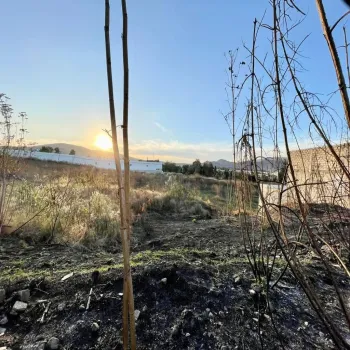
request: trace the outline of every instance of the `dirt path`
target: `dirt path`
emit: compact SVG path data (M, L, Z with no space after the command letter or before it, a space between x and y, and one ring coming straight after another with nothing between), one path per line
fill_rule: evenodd
M272 314L266 309L266 296L256 287L244 254L238 222L229 222L219 219L193 221L189 218L181 219L154 215L135 225L132 260L135 298L135 306L139 313L137 321L138 349L260 349L262 343L265 349L332 349L332 343L311 309L300 288L288 272L279 286L270 295ZM29 246L17 240L2 238L0 252L0 286L6 290L5 302L0 305L0 320L8 319L0 328L6 329L0 339L0 345L12 350L21 349L51 349L57 339L61 349L122 349L121 334L122 277L120 252L110 253L84 250L80 247L73 248L62 246ZM26 288L30 290L30 297L25 311L14 314L11 309L19 297L17 292ZM93 284L92 278L96 279L89 309L86 310L89 292ZM320 292L327 293L327 284L320 281ZM61 282L62 277L72 272L73 276ZM348 282L343 289L348 293L350 289ZM278 334L273 326L277 324ZM44 321L40 321L44 313Z

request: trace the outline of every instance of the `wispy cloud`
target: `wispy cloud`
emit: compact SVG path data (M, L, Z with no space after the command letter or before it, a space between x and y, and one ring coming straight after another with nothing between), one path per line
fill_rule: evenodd
M165 133L166 132L168 132L168 129L163 126L163 125L158 122L154 122L154 125L158 127L161 131Z
M132 155L140 158L151 157L178 162L192 162L197 158L202 161L211 160L215 160L222 158L230 159L232 156L232 148L230 144L224 143L187 143L174 140L169 141L153 140L142 140L144 141L130 144L130 151Z

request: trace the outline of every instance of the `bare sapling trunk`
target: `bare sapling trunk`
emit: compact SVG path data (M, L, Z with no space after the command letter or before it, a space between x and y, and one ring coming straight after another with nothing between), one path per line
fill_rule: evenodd
M123 140L124 162L124 178L125 200L125 222L127 231L128 249L130 249L131 223L130 202L130 165L129 154L128 131L128 121L129 99L129 74L128 51L128 17L127 13L126 0L121 0L123 19L123 31L122 35L123 55L124 81L123 111ZM134 304L132 278L130 277L127 284L129 290L127 294L128 298L129 315L130 327L131 349L136 349L136 330L135 325Z
M323 31L332 59L334 67L336 72L338 84L342 100L344 111L348 126L350 129L350 105L348 93L346 84L338 53L336 45L332 34L332 30L329 26L326 16L322 0L316 0L316 4L320 19L321 24Z
M131 345L132 349L136 349L136 339L134 322L133 299L130 259L129 236L130 229L127 218L129 211L126 204L126 193L124 184L117 138L117 129L115 113L113 87L112 72L110 46L109 30L110 16L110 11L109 0L105 0L105 33L106 55L107 72L109 99L110 114L112 137L113 149L119 192L120 208L121 230L121 238L123 251L124 273L123 315L123 343L124 349L128 349L129 329L129 314L130 314L131 330Z

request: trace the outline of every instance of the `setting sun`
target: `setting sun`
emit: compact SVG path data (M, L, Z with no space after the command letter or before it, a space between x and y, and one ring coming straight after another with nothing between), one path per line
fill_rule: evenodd
M112 148L112 142L110 136L109 136L105 134L99 134L98 136L97 134L94 145L99 148L103 150L108 150Z

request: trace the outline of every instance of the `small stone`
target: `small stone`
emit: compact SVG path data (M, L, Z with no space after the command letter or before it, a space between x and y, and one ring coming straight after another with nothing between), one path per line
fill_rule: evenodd
M212 312L209 312L208 316L210 317L208 318L213 318L214 316Z
M85 305L83 304L82 303L79 307L80 312L81 311L84 311L85 309Z
M48 344L49 349L54 350L59 349L59 342L60 342L58 338L54 337L51 337L48 342L47 344Z
M142 310L142 312L146 312L148 308L147 309L147 305L145 305Z
M269 315L265 314L264 315L265 319L269 321L271 321L271 317Z
M250 295L255 295L256 294L255 290L251 289L249 291Z
M3 303L5 299L6 295L5 289L1 288L0 289L0 303Z
M174 337L178 336L180 332L180 329L178 325L174 325L172 328L171 336Z
M74 273L72 272L62 277L61 281L64 281L72 277Z
M162 278L160 281L161 283L165 285L166 283L167 285L167 278Z
M137 321L139 317L141 312L139 311L141 310L136 310L134 311L135 321Z
M20 301L16 301L12 309L15 313L20 312L24 312L27 308L28 304L24 302Z
M5 328L0 328L0 336L3 336L5 334L6 330Z
M97 332L98 332L100 327L98 323L94 322L91 327L92 332L96 333Z
M41 341L45 340L45 336L42 334L38 334L40 335L36 336L35 340L37 341Z
M186 333L185 335L186 337L190 337L190 333Z
M62 303L58 304L57 308L59 312L60 311L63 311L65 309L66 305L63 301Z
M309 324L306 320L304 323L304 324L306 328Z
M123 296L123 293L118 293L118 296L121 297Z
M25 289L25 290L18 291L18 294L20 301L24 302L28 302L30 298L30 291L29 289Z
M256 322L258 322L258 318L254 318L252 319Z
M8 317L7 319L6 315L5 315L1 317L0 320L0 325L6 325L8 322Z
M241 282L241 277L239 276L237 276L234 281L237 285L238 284Z

